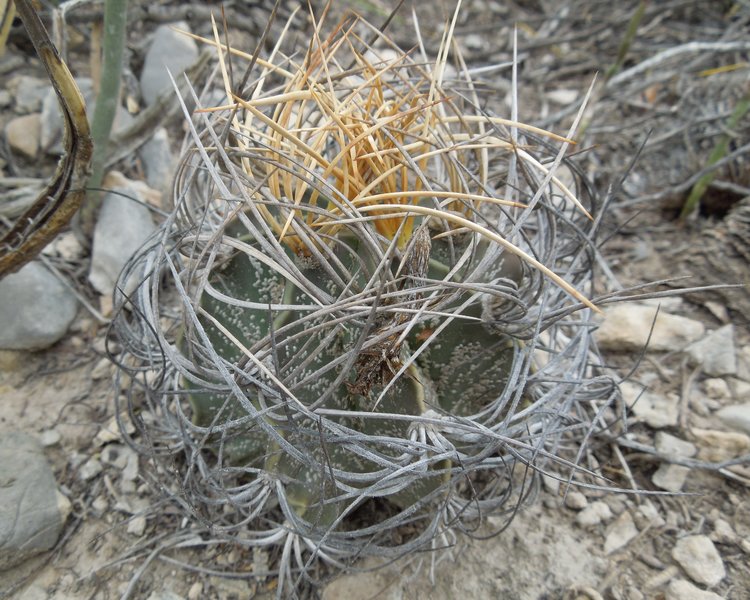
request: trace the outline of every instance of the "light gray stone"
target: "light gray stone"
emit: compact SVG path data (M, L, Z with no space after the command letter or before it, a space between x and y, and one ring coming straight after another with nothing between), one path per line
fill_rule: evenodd
M587 506L588 502L586 496L580 492L576 490L569 490L565 498L565 505L569 508L573 510L579 511L583 509Z
M133 196L140 199L138 187L134 185L118 187L104 197L94 232L91 266L89 280L97 291L104 295L111 296L121 270L125 264L155 230L155 226L148 208L131 200L125 196Z
M703 338L687 347L686 352L694 364L700 365L705 374L718 377L728 375L735 375L737 371L737 359L734 341L734 328L732 324L728 324L710 333Z
M9 147L15 152L29 159L34 159L38 155L40 144L40 116L38 112L14 118L8 122L5 128L5 136Z
M726 406L715 413L722 421L726 425L733 430L750 434L750 403L736 404Z
M50 346L62 338L75 317L77 310L77 300L72 291L39 262L31 262L15 273L9 275L0 281L0 349L19 350L42 349Z
M57 489L55 478L37 441L28 435L18 432L5 432L0 435L0 570L4 570L22 562L29 557L51 549L57 541L70 509L70 503Z
M677 425L679 414L679 398L675 393L658 394L644 390L642 386L629 382L625 382L620 386L624 402L628 405L633 413L639 420L644 422L654 429L658 429Z
M717 585L726 575L724 564L712 541L706 535L692 535L681 538L677 541L672 551L672 557L683 569L694 582L709 586Z
M631 540L637 536L638 531L630 513L626 511L621 514L611 527L606 536L604 546L604 553L608 555L626 546Z
M658 487L663 490L675 493L681 491L683 487L690 470L689 468L679 465L665 463L660 465L656 472L652 476L652 482Z
M611 519L613 515L611 510L608 504L602 501L595 501L590 504L581 511L576 517L575 521L579 526L586 527L592 527L598 525Z
M178 22L170 25L163 25L157 28L153 41L147 52L140 78L141 92L146 105L151 105L156 99L160 93L172 85L168 75L168 70L175 79L189 66L197 60L198 54L197 42L172 28L189 31L189 26L183 22Z
M146 181L150 187L162 193L165 198L171 193L172 184L177 162L172 150L166 128L160 127L155 132L153 136L138 150L145 173Z
M660 310L654 324L657 307L636 303L623 303L604 310L604 319L595 335L600 348L619 351L637 351L643 349L646 344L653 323L653 330L649 343L649 351L671 351L681 349L690 343L700 339L705 331L704 325L698 321L675 315Z
M100 461L95 458L91 458L82 465L78 473L78 477L83 481L88 481L94 478L102 472L103 467Z
M671 435L662 431L658 431L655 436L655 448L660 453L671 458L689 458L695 456L697 449L694 444Z
M55 429L50 429L42 432L39 436L39 440L42 446L46 447L50 447L59 444L61 438L61 434Z
M724 399L731 396L731 392L729 386L725 380L721 378L708 378L702 383L707 397L711 399Z
M50 85L48 80L26 75L21 75L9 82L8 87L15 90L15 109L17 113L24 114L38 112L41 108L42 100L49 89Z
M680 579L676 579L671 581L666 591L666 600L723 600L721 596L713 592L702 590L686 580Z

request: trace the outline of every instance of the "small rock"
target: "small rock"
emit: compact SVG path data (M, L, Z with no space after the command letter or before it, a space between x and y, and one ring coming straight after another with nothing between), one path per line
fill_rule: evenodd
M108 297L112 295L121 270L134 253L138 250L155 229L151 214L148 208L121 195L134 196L142 199L136 186L114 188L104 197L94 232L91 265L89 280L97 291ZM133 289L125 289L126 293L130 293ZM132 284L134 288L136 282L134 277Z
M9 107L12 103L12 97L9 91L5 90L0 90L0 108L5 109Z
M29 557L52 548L55 544L70 510L70 502L59 491L52 471L35 439L23 433L6 431L0 434L0 570L4 570L23 562Z
M83 481L88 481L92 479L98 475L102 472L103 468L102 464L95 458L91 458L82 465L78 473L79 478Z
M105 497L100 495L96 497L93 501L91 505L98 515L102 515L107 511L109 507L109 503Z
M545 490L554 496L558 495L560 487L560 481L558 478L547 475L543 475L542 480Z
M705 374L718 377L728 375L733 375L737 373L737 360L734 342L734 325L728 324L710 333L702 339L690 345L686 350L687 355L691 358L694 364L701 365Z
M188 600L200 600L203 596L203 585L201 581L196 581L190 588L188 592Z
M547 98L552 102L563 106L571 104L576 101L580 94L580 90L570 89L555 89L557 90L552 90L546 93Z
M719 462L732 459L750 453L750 437L742 433L700 429L695 428L691 431L700 447L698 455L698 459L710 462Z
M165 198L170 195L177 162L172 152L171 145L166 128L159 127L154 134L138 151L144 169L146 181L150 187L162 193Z
M702 590L686 580L678 579L671 581L666 592L665 600L722 600L722 596L712 592Z
M624 401L630 408L637 418L655 429L675 426L678 422L679 412L679 398L675 393L659 394L645 391L642 386L629 382L625 382L620 386Z
M104 357L99 359L91 371L90 378L95 381L101 380L110 377L112 373L112 362L108 358Z
M661 489L671 492L676 493L682 490L688 474L691 470L687 467L663 462L652 476L652 482Z
M464 37L463 43L466 49L470 51L480 52L484 50L488 47L487 41L485 37L479 34L469 34Z
M576 490L569 490L566 495L565 500L565 505L569 508L573 510L579 511L587 507L588 501L585 495L580 492Z
M692 535L681 538L677 541L672 551L672 557L684 570L691 579L697 583L709 586L713 586L719 583L726 575L724 564L712 541L706 535Z
M603 349L621 351L638 351L643 349L646 344L656 312L656 307L635 303L624 303L605 309L605 317L595 335L599 345ZM701 338L705 330L704 325L698 321L670 314L660 309L649 343L649 351L673 351Z
M730 397L731 393L727 382L721 378L708 378L703 383L704 389L707 397L711 399L724 399Z
M53 429L49 429L44 431L40 433L39 438L40 443L44 447L50 447L56 445L60 442L61 438L61 434L57 430Z
M101 463L123 470L127 464L128 458L128 451L132 452L130 449L123 445L117 444L110 444L101 450Z
M689 458L695 456L697 449L694 444L671 435L662 431L658 431L655 435L655 448L660 453L671 458Z
M77 300L72 291L39 262L32 262L22 267L18 272L8 275L0 281L0 348L20 350L39 349L49 347L63 337L75 317L77 310Z
M25 75L20 75L9 82L8 87L15 90L15 111L20 114L25 114L37 112L41 110L42 101L50 86L49 80Z
M43 249L43 254L47 256L58 256L67 261L73 261L81 258L84 253L84 249L73 232L68 231L57 235L55 239Z
M602 501L595 501L584 508L576 517L575 521L578 525L586 528L598 525L602 522L610 520L613 516L609 505Z
M635 517L636 523L639 529L643 529L648 526L658 528L663 527L666 523L659 511L650 501L647 500L638 506Z
M750 434L750 403L727 405L719 410L716 414L726 426L736 431L742 432Z
M147 522L146 517L142 515L138 515L131 518L128 524L127 528L127 532L137 537L140 537L144 534Z
M730 523L723 519L717 518L714 522L714 530L710 536L711 540L718 543L727 544L731 544L737 542L738 537Z
M24 156L29 159L34 159L38 155L40 144L40 117L39 113L34 113L17 117L9 121L5 128L5 134L8 145L15 152Z
M198 56L198 48L196 42L191 38L174 30L179 29L189 32L189 25L184 22L179 22L169 25L162 25L156 29L153 41L147 52L140 78L141 92L146 105L151 105L162 91L171 87L171 83L168 72L177 80L179 76L185 69L196 61Z
M123 470L122 476L124 481L133 482L138 478L139 470L139 461L137 453L128 448L127 457L127 462Z
M606 536L604 547L605 554L608 555L626 546L631 540L637 536L638 532L632 517L628 511L622 513L618 519L614 522Z

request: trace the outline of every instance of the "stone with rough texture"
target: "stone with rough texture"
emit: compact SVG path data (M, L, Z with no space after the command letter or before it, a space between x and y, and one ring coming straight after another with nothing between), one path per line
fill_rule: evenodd
M686 352L694 364L701 365L702 369L705 374L718 377L728 375L733 375L737 373L737 359L734 341L734 325L728 324L710 333L700 340L687 347Z
M62 338L75 317L77 310L77 300L73 292L40 263L31 262L15 273L9 275L0 281L0 348L11 350L27 350L47 348Z
M659 466L657 470L652 476L652 482L661 489L671 492L676 493L682 490L690 469L686 467L674 464L665 463Z
M91 266L89 280L97 291L106 296L111 296L120 272L125 264L147 239L155 229L151 214L148 208L131 200L126 196L142 199L137 185L122 185L115 188L104 197L94 232ZM126 292L133 291L129 288Z
M691 535L682 538L677 541L672 551L672 557L683 569L690 578L697 583L709 586L717 585L726 575L724 564L712 541L706 535Z
M679 414L679 398L675 393L659 394L644 390L643 386L628 381L620 385L624 401L630 408L638 420L645 422L652 428L658 429L677 425Z
M650 351L671 351L680 349L703 336L705 329L701 322L670 314L661 309L654 323L657 307L635 303L625 303L604 310L604 320L595 334L599 346L603 349L619 351L638 351L644 348L648 339ZM649 335L653 323L654 327L649 341Z
M750 437L742 433L734 432L727 432L716 430L709 430L695 428L691 431L699 446L698 459L711 462L718 462L732 459L750 453Z
M667 589L665 599L668 600L722 600L722 596L710 591L704 591L687 581L682 579L677 579L671 581Z
M607 521L611 519L613 515L609 505L602 501L595 501L590 504L581 511L576 517L575 521L579 526L586 527L592 527L598 525L604 521Z
M20 75L15 77L8 83L8 87L14 89L15 97L15 109L17 113L22 114L37 112L41 109L42 100L49 86L49 80L26 75Z
M13 151L29 159L33 159L38 155L40 144L40 140L41 122L39 112L17 117L9 121L5 128L5 134L8 145Z
M611 527L607 534L605 539L604 550L605 554L608 555L626 546L638 533L638 532L631 514L626 511L621 514Z
M733 430L750 434L750 403L729 405L719 410L716 414L727 426Z
M166 128L161 127L156 130L154 134L138 151L144 169L146 181L150 187L160 192L166 197L171 191L174 174L176 167L176 160L171 150L171 145Z
M662 431L658 431L655 436L655 448L660 453L671 458L689 458L695 456L697 449L694 444L671 435Z
M183 22L179 22L169 25L163 25L157 28L153 41L147 52L140 78L141 92L146 105L151 105L162 91L172 86L168 73L168 70L176 80L185 69L196 61L198 56L198 47L194 40L174 29L189 31L189 26Z
M52 471L37 441L26 434L6 431L0 434L0 570L7 569L24 561L29 557L51 549L57 541L70 510L70 503L58 490Z
M588 502L586 496L580 492L576 490L569 490L566 495L565 500L565 505L569 508L573 510L579 511L583 509L587 506Z

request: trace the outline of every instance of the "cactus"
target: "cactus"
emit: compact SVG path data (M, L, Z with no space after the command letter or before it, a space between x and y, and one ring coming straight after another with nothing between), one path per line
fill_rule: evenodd
M516 490L514 464L533 466L553 460L577 407L579 390L591 379L588 316L594 306L578 289L590 282L590 216L574 192L554 174L563 153L548 167L533 155L573 140L487 113L466 69L449 85L445 73L452 38L447 34L435 63L400 52L382 32L358 18L339 23L328 38L318 22L305 57L283 58L278 48L258 64L251 91L235 92L220 35L203 42L217 47L227 103L198 110L190 122L192 139L175 184L175 207L160 234L122 273L123 282L137 275L144 281L131 299L137 308L115 322L136 370L159 371L161 384L146 389L145 417L133 417L149 444L141 448L158 467L154 479L196 522L245 547L282 547L277 567L279 598L320 559L337 566L366 555L383 558L453 543L453 528L521 500L527 492ZM165 483L164 473L179 472L179 483Z

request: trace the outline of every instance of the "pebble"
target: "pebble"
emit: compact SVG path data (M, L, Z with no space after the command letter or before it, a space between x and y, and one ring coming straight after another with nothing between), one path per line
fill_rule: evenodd
M130 519L127 526L127 532L137 537L140 537L144 534L147 523L146 517L142 515L138 515Z
M103 467L100 461L95 458L91 458L81 466L78 472L78 477L83 481L88 481L94 478L102 472Z
M0 349L27 350L47 348L63 337L76 315L78 302L72 291L39 262L31 262L15 273L8 275L0 281Z
M138 151L144 170L146 181L151 188L162 193L162 198L167 198L171 195L172 185L177 164L177 160L172 152L171 145L167 131L164 127L159 127L148 141L140 147Z
M143 200L140 190L140 186L134 185L109 186L105 183L104 187L109 187L112 191L104 196L94 232L93 239L91 267L89 279L94 288L104 296L111 297L122 268L147 239L155 229L151 214L147 207L130 200L122 194ZM126 293L132 292L137 282L135 276L130 284L126 286Z
M673 393L661 394L645 391L641 385L630 382L624 382L620 386L624 402L628 405L638 420L646 423L652 428L657 429L676 426L679 418L679 397Z
M717 518L714 522L714 529L710 536L711 540L718 543L727 544L737 543L738 537L730 523L723 519Z
M26 75L21 75L8 82L8 88L14 90L15 100L15 111L20 114L25 114L37 112L41 110L43 99L50 85L48 80Z
M658 528L663 527L666 523L658 509L650 501L646 500L638 506L634 519L639 530L641 530L647 527L654 527Z
M188 600L200 600L203 596L203 585L201 581L197 581L193 583L188 592Z
M728 375L735 375L737 371L737 360L734 342L734 327L731 323L710 333L700 340L687 347L686 354L691 358L693 363L701 366L705 374L718 377Z
M573 103L580 95L580 90L572 89L555 89L557 90L552 90L546 93L547 98L554 103L565 106Z
M103 357L95 364L90 374L90 378L95 381L101 380L110 377L112 374L112 363L107 357Z
M10 107L12 103L12 96L9 91L5 90L0 90L0 108L4 109Z
M29 159L33 159L37 157L40 145L40 139L41 121L39 112L17 117L9 121L5 128L5 134L8 145L13 151Z
M91 505L98 515L102 515L107 511L109 507L109 503L105 497L100 495L96 497L93 501Z
M177 22L170 25L162 25L156 29L153 41L146 54L140 78L141 93L146 105L151 105L162 91L172 86L167 71L177 80L182 72L197 60L198 54L198 48L196 42L184 34L177 32L174 28L189 31L189 25L184 22Z
M691 432L695 438L699 446L698 459L710 462L718 462L735 458L750 453L750 437L742 433L734 432L727 432L716 430L710 430L694 428Z
M61 439L61 434L55 429L51 429L40 432L39 439L40 442L43 447L49 447L57 445Z
M601 349L624 351L638 351L643 349L647 342L657 308L638 303L630 302L604 309L604 319L595 335ZM706 329L701 322L668 313L660 309L649 343L649 351L673 351L702 338Z
M717 411L716 415L726 426L736 431L750 434L750 401L749 403L728 405Z
M611 510L608 504L602 501L595 501L588 505L576 515L575 521L579 526L587 528L598 525L611 519L613 515Z
M58 491L54 476L38 442L32 437L21 432L5 431L0 436L0 570L7 569L25 561L29 557L48 550L54 546L71 509L70 501Z
M672 557L683 569L694 582L709 586L717 585L726 575L724 564L712 541L706 535L692 535L681 538L677 541L672 551Z
M588 501L585 495L580 492L576 490L569 490L566 495L565 500L565 505L572 510L579 511L583 509L588 505Z
M160 591L152 591L146 600L183 600L182 596L169 589L164 589Z
M674 464L662 463L654 473L651 478L653 484L663 490L675 493L680 492L684 485L690 470L688 467Z
M630 513L626 511L621 514L611 527L605 538L604 549L605 554L608 555L626 546L631 540L637 536L638 532L633 519Z
M655 449L660 453L671 458L690 458L696 455L698 449L691 442L681 439L662 431L658 431L655 435Z
M725 399L731 397L731 392L727 383L723 378L708 378L702 383L707 397L711 399Z
M665 600L722 600L723 597L713 592L702 590L686 580L680 579L676 579L671 581L666 591Z

